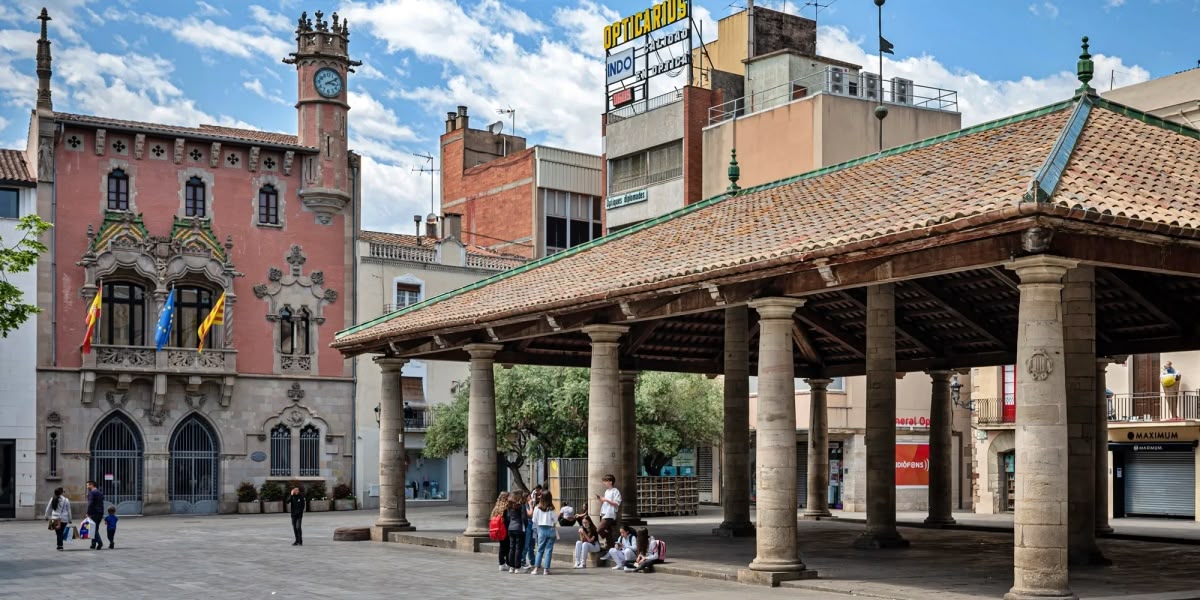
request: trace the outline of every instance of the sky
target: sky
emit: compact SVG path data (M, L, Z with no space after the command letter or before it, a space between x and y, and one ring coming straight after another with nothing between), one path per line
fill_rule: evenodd
M604 102L603 25L651 6L650 0L0 0L0 148L23 148L36 93L35 52L40 7L50 8L54 63L53 95L55 110L188 126L207 123L295 133L296 73L280 60L295 48L294 29L301 10L335 12L349 21L351 57L365 62L349 79L350 147L363 155L363 226L374 230L409 232L413 215L430 211L430 174L419 170L429 164L417 154L436 154L446 112L467 104L475 128L500 119L498 108L515 110L515 133L537 143L597 153L601 152L600 117ZM1200 50L1194 43L1194 25L1200 21L1200 0L889 0L883 10L883 34L896 48L885 60L885 77L904 76L919 85L956 90L965 126L1067 99L1078 84L1074 74L1081 35L1090 35L1098 89L1131 84L1198 66ZM872 0L819 0L818 54L866 66L875 65L877 10ZM746 0L692 0L692 12L709 42L716 35L716 20L744 8ZM756 4L813 18L815 8L803 1L759 0ZM657 81L660 86L684 85L683 77ZM514 122L504 115L506 133Z

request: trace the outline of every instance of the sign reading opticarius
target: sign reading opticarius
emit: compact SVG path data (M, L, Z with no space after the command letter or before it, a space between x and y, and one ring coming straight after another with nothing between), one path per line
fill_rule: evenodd
M647 190L643 189L637 191L626 193L621 195L609 196L606 201L606 209L612 209L632 204L646 201L648 198Z
M618 46L689 17L689 0L665 0L642 11L626 17L621 20L605 26L603 34L605 51Z

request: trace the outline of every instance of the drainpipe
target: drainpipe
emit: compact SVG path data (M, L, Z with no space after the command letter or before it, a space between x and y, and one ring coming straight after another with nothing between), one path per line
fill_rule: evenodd
M51 349L51 366L57 366L57 288L58 278L56 262L57 247L56 242L56 235L57 227L50 227L50 242L49 246L51 263L50 262L52 291L51 295L51 325L52 333L50 337ZM57 186L55 176L51 184L51 222L57 226L56 197ZM64 126L60 121L56 127L55 141L56 145L61 139L64 130ZM51 169L54 169L53 157L51 163Z
M351 312L352 324L358 325L358 287L360 259L358 246L361 214L360 216L359 168L353 168L351 172L352 205L354 213L352 239L352 255L354 259L352 269L352 285L354 302L351 303ZM350 487L357 499L359 491L357 487L358 477L357 469L359 449L357 425L357 411L358 407L357 386L357 376L359 357L352 360L352 396L355 400L351 413L352 454L351 477Z

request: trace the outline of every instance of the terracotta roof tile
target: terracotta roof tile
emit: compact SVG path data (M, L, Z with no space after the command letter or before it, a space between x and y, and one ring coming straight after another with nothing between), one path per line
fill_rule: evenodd
M24 186L36 185L36 180L28 168L23 151L4 149L0 149L0 183L16 184Z
M417 337L442 329L623 296L633 290L666 289L699 274L751 270L776 257L802 262L804 254L904 232L917 233L938 224L975 217L1002 219L1023 201L1036 177L1065 165L1056 187L1046 180L1049 202L1187 227L1200 226L1200 134L1139 115L1120 114L1124 108L1091 98L1066 102L775 183L748 189L729 199L714 198L565 253L536 262L340 333L333 345L345 348L387 339ZM1068 129L1075 114L1083 131ZM1091 113L1076 107L1087 102Z
M203 136L214 138L223 138L234 142L267 144L316 150L315 149L300 145L296 135L202 124L198 127L189 127L123 120L95 116L56 112L55 117L59 120L103 127L108 127L166 135Z

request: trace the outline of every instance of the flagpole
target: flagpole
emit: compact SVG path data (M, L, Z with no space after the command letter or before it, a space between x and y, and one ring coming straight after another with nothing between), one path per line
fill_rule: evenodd
M878 146L878 150L881 155L883 148L883 123L888 111L884 103L884 86L883 59L882 12L882 8L886 0L873 0L878 8L878 34L879 40L878 49L879 71L879 100L880 104L875 108L875 114L879 123Z

